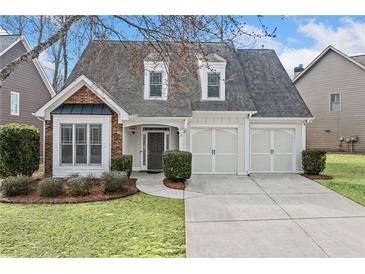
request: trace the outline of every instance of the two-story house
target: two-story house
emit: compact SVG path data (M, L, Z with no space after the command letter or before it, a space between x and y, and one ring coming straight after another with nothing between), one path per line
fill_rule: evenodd
M23 65L14 71L2 84L0 88L0 124L13 123L22 123L35 126L40 130L41 140L43 144L43 122L33 115L40 107L50 100L55 93L44 72L38 60L34 58L34 61ZM25 37L16 35L0 35L0 67L4 66L29 50L30 46Z
M349 56L330 45L301 72L297 74L293 81L298 90L315 118L311 123L307 125L307 147L313 149L319 149L329 151L365 152L365 55Z
M305 147L306 123L312 119L312 115L293 84L274 51L265 49L251 50L236 49L231 43L205 43L200 46L200 53L184 49L185 59L178 54L158 55L152 43L145 42L93 41L86 48L61 91L36 112L36 116L45 121L45 172L47 176L65 177L75 174L100 176L102 172L109 170L112 156L121 153L133 155L133 170L162 170L162 153L166 150L177 149L193 152L193 174L235 174L246 175L252 172L283 173L301 173L301 152ZM180 47L180 43L170 43L169 48Z

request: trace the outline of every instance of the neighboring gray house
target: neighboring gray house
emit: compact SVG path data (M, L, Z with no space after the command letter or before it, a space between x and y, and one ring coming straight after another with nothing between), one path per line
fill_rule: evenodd
M2 84L0 88L0 124L12 123L13 122L33 125L40 129L41 139L43 143L43 126L41 121L32 115L32 114L48 101L55 93L37 59L34 61L23 65L13 72ZM4 66L31 48L25 38L25 37L16 35L0 35L0 67Z
M45 172L47 176L65 177L74 174L100 176L102 172L109 170L111 157L121 153L133 155L133 170L162 170L162 154L165 150L174 149L190 151L193 156L192 168L194 174L235 174L246 175L252 172L281 173L301 173L301 153L305 146L305 124L313 118L311 114L273 50L238 50L230 43L206 43L201 46L203 52L192 52L188 49L182 52L187 56L186 60L177 55L170 55L168 62L162 62L151 43L145 42L93 41L87 47L69 77L64 88L36 112L36 116L45 121L46 129L45 148ZM187 60L191 66L183 67L190 72L185 73L179 64ZM180 47L180 43L172 43L168 47ZM181 73L178 77L170 76Z
M292 80L315 118L311 123L307 125L307 148L326 150L329 151L342 151L365 152L365 55L349 56L330 45L301 72Z

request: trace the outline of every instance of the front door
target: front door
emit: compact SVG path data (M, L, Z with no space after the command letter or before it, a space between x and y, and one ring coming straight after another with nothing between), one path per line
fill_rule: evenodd
M147 161L148 166L148 170L162 170L162 154L164 151L164 133L162 132L149 132L148 135L148 163Z

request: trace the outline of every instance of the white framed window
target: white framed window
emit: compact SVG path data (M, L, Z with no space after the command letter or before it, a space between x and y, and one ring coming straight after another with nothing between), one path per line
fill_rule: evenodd
M167 100L168 94L168 75L167 66L163 62L145 61L144 64L145 73L144 74L144 99L149 100Z
M208 83L207 97L210 98L220 98L220 73L214 72L208 72L208 80L207 85Z
M204 58L198 59L199 71L198 69L200 81L201 86L202 100L216 100L225 101L225 88L226 66L226 60L216 54L211 54L208 58L214 58L215 61L208 61Z
M11 91L10 96L10 114L13 115L19 115L19 108L20 94L17 92L15 92Z
M60 163L63 165L102 165L102 124L61 124L60 127L61 138L60 143Z
M341 112L341 94L339 93L334 93L330 94L330 112Z
M156 72L152 71L151 73L150 71L150 84L149 97L162 97L162 72Z

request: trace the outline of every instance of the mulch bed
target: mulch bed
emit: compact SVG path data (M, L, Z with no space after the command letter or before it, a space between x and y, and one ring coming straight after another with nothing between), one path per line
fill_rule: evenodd
M64 183L63 186L64 193L56 197L52 197L48 198L44 197L40 197L37 192L40 179L33 184L31 192L29 194L25 195L10 197L0 197L0 202L7 203L30 204L68 204L89 202L102 201L121 198L132 195L138 192L138 190L135 183L137 179L131 178L126 182L124 190L122 192L110 194L103 194L101 187L100 180L96 179L93 180L93 183L89 194L85 196L69 196L67 193L67 184Z
M332 176L324 175L318 174L320 175L308 174L300 174L303 176L312 180L330 180L334 178Z
M178 181L174 181L167 178L166 177L163 181L163 184L167 187L174 189L183 190L185 189L185 184L182 182Z

